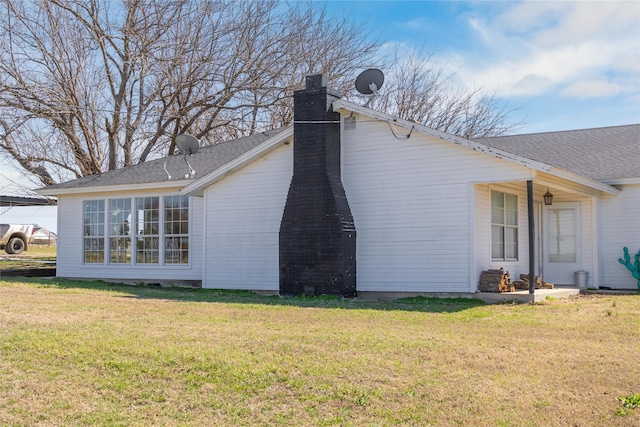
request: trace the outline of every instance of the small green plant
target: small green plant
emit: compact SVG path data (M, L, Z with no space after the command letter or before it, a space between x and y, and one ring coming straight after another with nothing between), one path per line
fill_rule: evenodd
M623 258L619 258L619 263L625 266L631 273L634 278L637 279L637 285L640 290L640 250L634 255L635 262L631 263L631 257L627 247L624 247L623 250L624 253Z
M616 409L616 415L620 417L623 417L629 415L630 411L630 410L623 407L620 407Z
M626 396L619 397L615 400L618 400L622 405L623 406L630 409L634 409L638 407L640 407L640 393L632 393Z
M622 407L616 409L616 416L625 416L629 415L630 411L640 406L640 393L632 393L628 395L616 398L620 402Z

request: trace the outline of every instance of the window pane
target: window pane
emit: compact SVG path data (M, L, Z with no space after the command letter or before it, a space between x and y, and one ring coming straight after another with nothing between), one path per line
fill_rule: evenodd
M496 191L491 191L491 197L492 207L495 207L504 208L504 193Z
M104 263L104 238L85 238L84 241L84 263Z
M503 227L494 225L492 228L492 259L504 259L504 238Z
M491 213L492 217L491 221L492 223L503 224L504 222L504 193L497 192L492 190L491 195Z
M130 246L130 238L110 238L109 243L110 251L109 262L113 264L120 263L131 263Z
M518 214L517 205L517 196L508 194L505 194L505 221L506 225L513 225L513 226L517 225L517 218Z
M136 240L136 262L143 264L159 264L159 248L158 243L159 239L156 237L138 237Z
M141 198L136 198L136 228L135 232L136 236L136 262L144 264L155 264L159 263L159 218L160 214L159 207L159 197L143 197Z
M517 250L517 245L518 241L517 234L517 228L513 227L505 227L505 259L517 259L518 255Z
M508 225L513 226L517 226L518 224L518 220L517 215L518 217L517 211L506 210L505 215L505 224Z
M549 262L575 262L577 258L576 247L575 224L575 213L573 209L552 209L548 211L549 235Z
M167 237L165 240L165 263L170 264L179 264L188 263L188 237Z
M125 199L115 199L109 200L109 226L108 228L110 237L109 242L109 263L131 263L131 232L130 225L132 221L131 199L127 198Z
M164 262L168 264L181 264L188 263L188 249L189 245L188 230L188 196L166 196L164 199L164 229L165 235L164 242Z
M497 191L491 191L491 221L492 225L491 236L491 255L493 260L517 260L518 256L518 242L517 238L518 234L518 196Z
M104 263L104 237L105 215L105 205L104 200L92 200L83 202L83 259L85 263Z

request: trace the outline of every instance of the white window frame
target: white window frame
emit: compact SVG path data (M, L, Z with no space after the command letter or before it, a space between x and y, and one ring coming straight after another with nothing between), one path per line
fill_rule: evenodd
M108 231L107 236L108 240L107 247L107 260L108 264L127 265L131 263L132 251L131 239L132 223L132 203L131 198L119 198L117 199L108 199L108 209L107 213Z
M133 261L135 264L146 265L160 265L162 259L160 241L161 241L162 217L162 197L158 196L142 196L134 198L134 223L135 221L134 233L135 251ZM153 215L153 211L157 211L157 217L157 222L153 221L147 221L147 218L140 218L141 212L149 212ZM157 198L157 207L148 208L145 204L145 200L152 201ZM143 209L139 209L139 202L143 202Z
M82 201L83 208L82 237L82 263L88 266L95 265L104 265L125 268L136 265L145 267L164 266L177 268L190 266L192 250L191 243L192 213L191 197L176 194L152 194L127 197L119 197L99 199L87 199ZM180 203L180 209L186 208L187 212L186 233L184 224L180 225L179 233L167 233L168 226L165 222L165 203L167 197L186 197L186 206ZM153 227L148 230L139 230L140 226L138 215L138 199L153 198L158 199L157 228L157 235L153 226L153 222L148 223ZM118 224L110 218L113 204L129 198L131 208L128 234L121 235L111 229ZM128 237L130 242L129 256L130 260L126 263L120 262L111 262L111 238L125 238ZM155 241L158 248L151 248L149 259L155 262L138 262L138 242L140 238ZM165 249L170 239L177 240L179 244L179 262L167 262L165 255L171 249ZM88 204L99 207L102 202L102 212L97 209L86 211ZM87 252L87 245L96 246L96 243L98 247ZM95 263L90 261L96 259Z
M519 260L519 199L517 194L507 192L499 190L490 189L490 219L491 223L490 234L490 252L492 261L501 261L506 262ZM494 206L494 193L502 195L502 206ZM507 201L508 197L515 198L515 209L509 209ZM494 252L496 244L501 244L502 248L500 256L495 256ZM499 230L501 241L495 242L494 231ZM501 220L496 217L496 209L501 209ZM511 250L516 254L510 253L508 245L511 245ZM511 222L508 218L512 218Z
M179 265L189 264L189 197L182 195L168 195L163 197L163 246L164 252L163 256L164 264ZM178 206L173 205L169 206L168 199L177 200ZM185 208L187 216L186 221L181 215ZM179 214L178 219L172 216L177 213ZM184 243L186 243L186 252L184 249Z
M95 265L97 264L101 265L105 263L105 253L106 249L105 244L105 210L106 204L104 199L91 199L89 200L83 200L82 205L83 212L82 229L82 256L83 264ZM92 209L88 210L88 206L92 206L96 204ZM102 205L100 210L100 202Z

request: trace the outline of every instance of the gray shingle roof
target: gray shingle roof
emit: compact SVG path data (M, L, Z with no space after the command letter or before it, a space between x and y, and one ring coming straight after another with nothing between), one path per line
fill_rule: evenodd
M183 178L189 171L182 155L178 154L144 162L140 164L85 177L46 187L46 191L61 189L68 189L84 187L97 187L117 185L156 183L169 181L167 174L164 169L165 161L167 170L172 177L171 181L183 181L185 186L188 182ZM202 177L221 166L236 158L270 138L281 132L287 128L281 128L256 134L246 137L213 145L201 147L196 154L187 157L188 161L196 172L196 178Z
M575 130L506 136L476 139L479 143L530 159L561 168L588 178L600 181L604 181L640 177L640 124Z
M640 177L640 124L619 126L485 138L475 139L476 142L526 158L561 168L591 179L602 181ZM51 190L87 187L156 183L169 181L164 166L166 161L166 167L172 177L171 181L188 183L183 176L189 172L182 155L173 155L124 168L82 178L46 187L47 193ZM236 158L286 129L281 128L222 143L203 147L195 154L187 159L197 173L198 179Z

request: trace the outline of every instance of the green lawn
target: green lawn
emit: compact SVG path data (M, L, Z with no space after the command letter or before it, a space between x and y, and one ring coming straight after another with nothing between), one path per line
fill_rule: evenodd
M550 300L538 305L484 305L477 300L416 299L379 303L322 298L298 298L258 297L250 293L118 286L59 279L0 280L0 425L5 426L119 426L240 426L244 425L383 426L463 425L468 426L640 426L640 409L625 408L618 399L640 392L640 296L584 296L569 300Z

